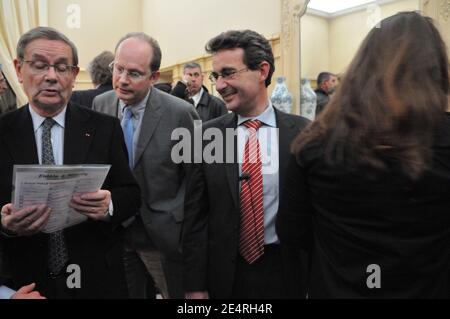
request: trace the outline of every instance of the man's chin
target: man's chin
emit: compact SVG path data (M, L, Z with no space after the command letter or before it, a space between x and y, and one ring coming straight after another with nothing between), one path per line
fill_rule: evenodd
M52 102L46 102L38 100L34 100L36 101L33 101L33 105L43 111L50 114L55 112L62 108L67 104L62 101L61 99L61 101L50 103Z

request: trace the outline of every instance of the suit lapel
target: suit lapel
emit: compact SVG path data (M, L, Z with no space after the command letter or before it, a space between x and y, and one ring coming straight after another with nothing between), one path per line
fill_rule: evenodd
M14 163L21 164L39 164L34 131L30 112L29 111L29 105L27 104L18 111L17 116L10 124L10 130L4 137L5 142L8 147Z
M277 126L279 130L279 186L280 188L284 185L285 175L290 154L290 145L293 139L299 132L290 117L283 113L275 109L276 115L276 120Z
M234 160L230 163L226 162L225 167L227 178L229 188L232 195L233 201L238 209L240 204L239 197L239 167L237 155L237 137L234 133L233 135L234 140L233 143ZM236 130L237 126L237 117L234 113L233 116L226 116L222 122L222 130L223 136L227 137L226 133L226 129L229 128ZM225 162L227 158L226 149L227 143L226 141L224 147L225 149L224 154L225 158Z
M89 113L79 108L69 104L67 108L66 114L64 136L64 164L78 164L85 163L91 143L95 133L95 125L90 119Z
M120 106L119 99L115 93L114 96L113 103L115 110L115 111L112 115L120 119L121 119L120 112Z
M157 127L162 115L163 110L160 99L159 99L157 90L152 88L148 99L144 114L140 128L140 132L136 149L135 154L135 158L134 165L136 166L153 135Z

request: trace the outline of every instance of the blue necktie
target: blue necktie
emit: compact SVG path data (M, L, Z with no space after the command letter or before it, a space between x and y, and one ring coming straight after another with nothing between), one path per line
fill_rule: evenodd
M133 168L134 161L133 154L133 143L134 129L132 120L133 116L133 114L129 106L124 107L124 112L122 122L122 126L124 134L125 141L127 148L130 168Z

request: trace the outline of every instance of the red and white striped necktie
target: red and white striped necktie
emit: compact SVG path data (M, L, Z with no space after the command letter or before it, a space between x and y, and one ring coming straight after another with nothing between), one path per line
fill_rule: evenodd
M262 168L260 147L257 135L257 130L261 127L262 123L257 120L252 120L244 123L249 132L249 137L245 145L244 152L244 156L242 166L242 173L249 177L242 181L240 198L241 202L241 213L240 236L239 250L244 259L250 264L254 263L256 260L264 254L264 222L263 199L262 172Z

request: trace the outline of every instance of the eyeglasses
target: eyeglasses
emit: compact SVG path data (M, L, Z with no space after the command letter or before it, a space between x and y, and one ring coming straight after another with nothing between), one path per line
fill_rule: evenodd
M42 74L48 72L51 66L52 67L53 67L56 73L62 76L66 76L67 75L73 70L77 69L78 67L79 66L69 65L64 63L50 64L46 62L38 60L34 61L31 61L23 60L22 63L28 63L31 71L35 74Z
M230 80L235 78L239 73L244 72L249 70L248 68L244 68L240 70L230 69L225 69L220 73L215 72L211 72L209 78L211 82L215 83L218 81L219 77L222 77L223 80Z
M113 62L112 61L109 65L109 70L110 68L111 73L121 76L125 73L128 78L132 81L138 81L148 75L148 73L143 73L136 71L129 71L124 68L120 66L119 66ZM154 73L150 72L150 75Z

